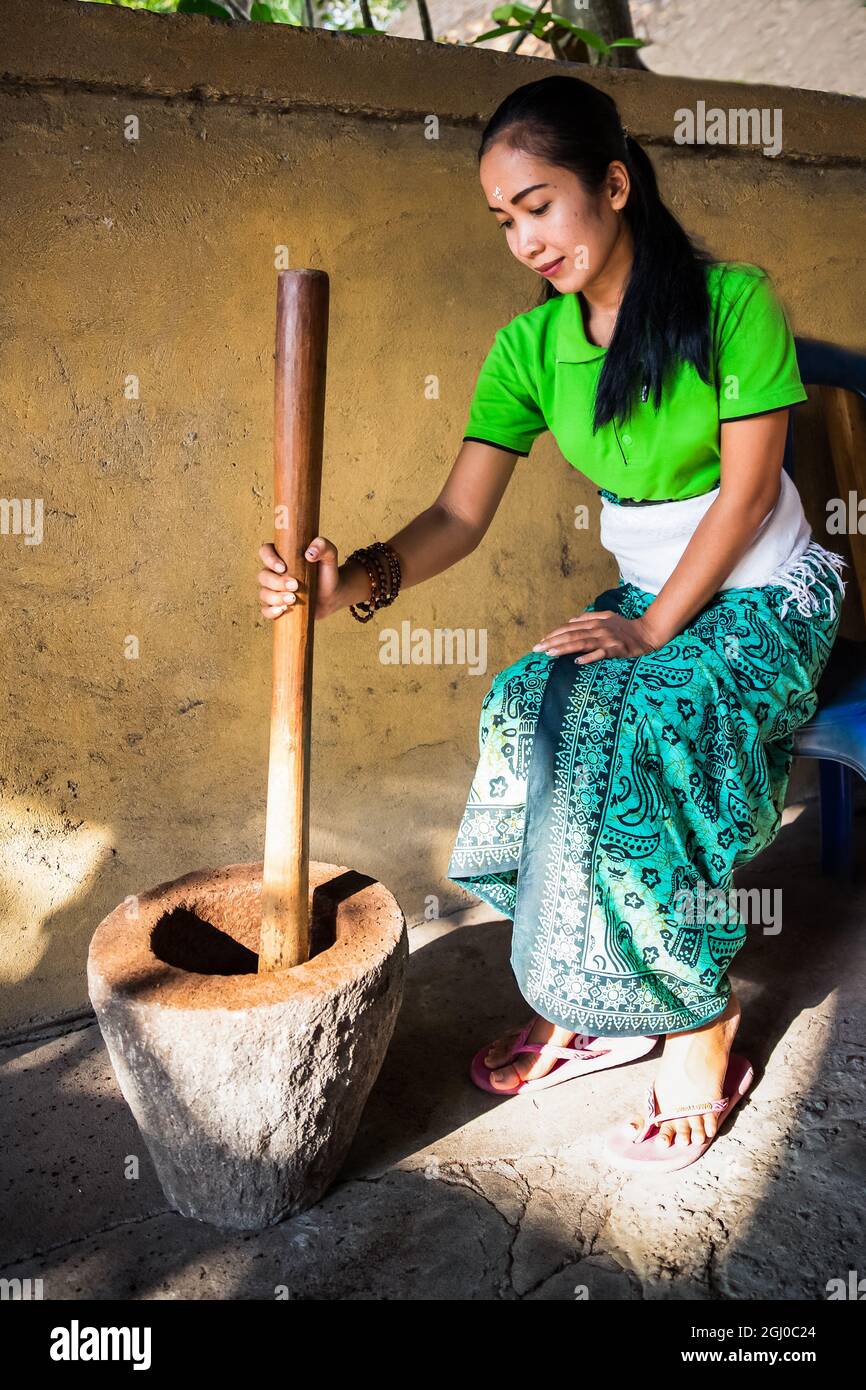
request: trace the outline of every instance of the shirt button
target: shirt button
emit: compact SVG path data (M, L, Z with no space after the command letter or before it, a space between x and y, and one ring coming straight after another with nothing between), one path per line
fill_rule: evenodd
M622 434L622 440L623 444L628 445L632 444L632 438L630 434Z

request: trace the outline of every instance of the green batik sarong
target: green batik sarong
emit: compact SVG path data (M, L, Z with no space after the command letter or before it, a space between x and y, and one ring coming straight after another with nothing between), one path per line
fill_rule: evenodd
M842 560L813 541L800 559L794 584L723 589L666 646L637 658L608 658L577 666L573 653L556 657L531 652L496 674L483 701L479 732L479 759L446 876L513 919L511 962L521 993L537 1013L568 1030L598 1036L662 1034L697 1028L723 1012L731 990L726 970L747 936L731 875L772 842L779 830L792 761L793 732L817 710L816 687L837 634L844 584L840 577ZM597 597L584 611L615 609L630 619L641 615L656 596L624 581Z

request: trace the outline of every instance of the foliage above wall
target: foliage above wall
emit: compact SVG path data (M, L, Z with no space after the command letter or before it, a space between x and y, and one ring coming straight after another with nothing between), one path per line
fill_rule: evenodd
M354 33L369 33L384 32L390 20L405 7L406 0L361 0L360 8L363 25L356 25L359 6L352 0L83 0L83 3L111 4L125 8L148 11L157 14L200 14L223 20L248 20L253 22L325 28Z
M542 0L534 7L520 3L503 4L492 9L491 18L498 26L470 40L475 45L503 35L514 35L509 51L516 51L528 34L547 42L555 58L601 65L643 66L635 51L646 42L633 36L627 4L616 7L611 0L595 0L590 13L605 33L577 25L568 15L557 11L574 9L574 0L559 0L556 13ZM201 14L213 18L333 29L355 34L372 34L385 32L391 19L406 6L407 0L358 0L357 7L353 0L83 0L87 3L111 4L163 14ZM424 39L435 40L426 0L416 0ZM362 23L356 25L358 9Z

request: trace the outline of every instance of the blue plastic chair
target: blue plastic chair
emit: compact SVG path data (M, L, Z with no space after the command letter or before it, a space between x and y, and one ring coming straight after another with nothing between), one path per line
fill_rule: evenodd
M794 755L819 759L821 862L825 875L853 878L853 817L854 771L866 780L866 642L852 641L838 636L817 688L819 707L814 719L794 732ZM799 370L804 385L827 385L853 391L866 401L866 356L819 340L795 338ZM793 480L795 451L793 410L789 419L784 465ZM848 567L843 576L857 590L852 567Z

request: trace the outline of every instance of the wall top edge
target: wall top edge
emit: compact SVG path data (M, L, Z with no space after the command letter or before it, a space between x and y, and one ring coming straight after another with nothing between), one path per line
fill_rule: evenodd
M481 49L389 36L352 36L333 31L212 20L202 16L159 15L73 0L4 0L0 8L1 82L8 88L73 87L150 97L247 104L276 109L313 108L399 121L436 115L442 123L481 126L504 95L520 84L562 69L601 86L616 100L624 120L639 141L673 146L677 110L704 108L782 110L783 148L778 158L830 163L866 163L866 98L803 89L652 74L626 69L604 70ZM734 154L765 158L755 147L734 147ZM730 147L702 146L688 148L731 154Z

